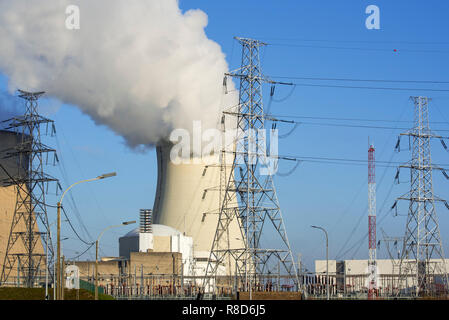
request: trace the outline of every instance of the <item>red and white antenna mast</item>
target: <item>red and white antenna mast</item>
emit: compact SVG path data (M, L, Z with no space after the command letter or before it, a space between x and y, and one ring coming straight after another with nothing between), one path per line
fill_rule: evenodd
M368 197L369 207L368 211L369 237L369 258L368 262L369 280L368 278L369 283L368 298L372 298L375 294L377 287L377 279L376 256L376 193L375 170L375 150L372 144L370 144L368 152Z

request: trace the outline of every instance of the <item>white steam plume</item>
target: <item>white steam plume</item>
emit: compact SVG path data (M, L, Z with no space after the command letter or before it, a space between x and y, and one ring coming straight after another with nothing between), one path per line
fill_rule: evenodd
M8 76L10 92L18 88L25 90L44 90L49 95L65 103L76 105L98 123L106 125L125 138L129 146L152 145L167 137L174 128L191 129L193 120L201 120L203 128L215 127L218 122L220 107L235 104L235 96L223 94L222 82L223 74L229 69L219 45L206 37L204 29L207 24L207 15L199 10L192 10L182 13L176 0L78 0L0 0L0 72ZM68 5L77 5L80 10L80 30L67 30L65 23L67 16L65 10Z

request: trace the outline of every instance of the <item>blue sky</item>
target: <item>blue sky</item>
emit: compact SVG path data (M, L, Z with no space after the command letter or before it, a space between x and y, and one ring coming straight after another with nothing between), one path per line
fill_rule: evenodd
M221 46L231 70L239 67L240 47L233 36L252 37L270 43L262 51L261 60L264 73L271 76L333 78L448 81L449 25L449 4L445 1L265 1L186 1L180 0L181 10L202 9L208 16L207 36ZM64 181L61 167L49 169L65 186L78 180L117 170L117 177L76 187L73 192L81 218L91 237L83 232L74 210L68 211L79 233L88 240L95 239L104 227L127 220L138 220L139 208L153 208L157 172L154 149L137 152L126 147L123 139L104 126L96 124L74 106L60 105L50 100L43 100L42 111L55 121L58 138L45 140L52 145L59 144L59 154L67 174ZM308 269L313 268L313 260L325 258L323 234L309 225L319 225L329 230L330 258L364 258L368 256L367 240L363 238L367 231L367 169L365 165L351 165L304 162L289 176L275 178L276 188L294 255L301 253ZM404 91L298 86L283 103L271 102L271 112L276 115L413 121L413 106L409 99L410 95L426 95L433 98L430 111L434 129L449 130L449 92L431 92L415 90ZM280 141L280 154L316 157L359 159L367 159L368 137L375 143L377 160L408 161L409 152L394 153L394 145L401 130L300 125L289 137ZM407 170L400 171L402 184L392 186L396 169L378 167L376 172L378 185L377 196L378 220L383 221L378 227L378 239L382 236L380 227L391 236L403 236L406 216L393 217L389 210L395 198L407 192ZM290 80L298 83L334 85L448 89L449 84L348 82L330 81ZM101 243L102 255L118 256L118 238L132 228L124 227L106 233ZM64 253L69 259L87 248L64 223L64 236L71 238L64 242ZM443 206L436 206L445 250L449 252L449 211ZM380 8L380 30L368 30L365 26L365 8L372 3ZM434 190L439 196L449 199L448 182L439 172L434 173ZM437 140L433 142L432 157L436 163L449 163L449 155ZM410 122L374 122L346 121L345 124L408 127ZM275 98L281 99L290 93L290 88L277 86ZM328 120L294 118L299 121L321 123L342 123ZM285 161L279 171L288 171L293 164ZM402 203L398 212L403 215L407 214L407 205ZM0 89L6 90L6 79L0 76ZM94 247L82 258L94 259ZM264 90L268 106L270 87L266 86ZM386 257L382 245L377 256ZM289 126L283 125L280 133L289 131ZM55 212L50 211L50 220L54 220ZM346 255L340 255L352 247ZM406 149L405 138L402 147Z

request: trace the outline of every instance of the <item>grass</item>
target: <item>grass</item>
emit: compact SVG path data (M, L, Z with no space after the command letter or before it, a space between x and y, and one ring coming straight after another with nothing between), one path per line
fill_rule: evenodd
M24 288L8 287L6 288L0 288L0 300L45 300L45 288ZM74 289L65 289L64 294L64 300L94 300L94 293L84 289L79 289L79 294L77 295L78 290ZM99 300L113 300L115 299L111 296L99 293ZM48 291L49 295L49 300L53 300L53 289L50 287Z

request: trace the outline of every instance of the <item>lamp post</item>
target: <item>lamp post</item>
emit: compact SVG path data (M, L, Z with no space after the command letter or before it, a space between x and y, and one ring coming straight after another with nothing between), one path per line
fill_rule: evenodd
M48 256L48 242L50 238L51 240L51 229L52 225L56 223L58 221L53 221L48 227L48 229L46 233L46 268L45 295L45 300L49 300L48 291L48 271L49 267ZM53 268L53 300L55 300L56 299L55 294L56 287L55 268Z
M56 273L58 281L57 280L58 287L61 281L61 274L60 270L61 266L60 264L61 254L60 241L61 217L60 210L61 212L62 201L64 197L68 190L69 190L76 185L81 184L79 183L87 182L104 179L109 177L116 176L116 172L105 174L99 176L95 178L83 180L77 182L68 187L63 193L61 197L59 202L57 204L57 260ZM56 294L57 296L56 300L60 300L61 296L61 293L58 289Z
M137 222L135 221L126 221L119 225L116 225L110 226L104 229L100 234L96 241L96 252L95 271L95 300L98 300L98 259L99 243L100 239L104 233L106 231L112 228L119 227L125 225L133 224Z
M45 300L49 300L48 291L48 271L49 267L48 256L48 242L50 237L51 239L51 235L49 235L51 231L50 229L52 224L56 223L56 221L49 225L46 234L46 271L45 290ZM54 284L55 283L55 279L53 279ZM55 297L52 298L55 299Z
M62 267L60 271L60 276L59 274L61 281L59 286L60 294L60 300L64 300L65 276L65 268L64 270L65 264L65 259L63 254L62 259ZM63 252L63 241L67 240L70 238L66 237L62 239L61 240L61 252Z
M323 231L325 233L326 239L326 284L327 300L331 299L330 298L329 286L329 282L328 263L328 236L327 232L324 228L317 226L310 226L313 228L319 229Z

